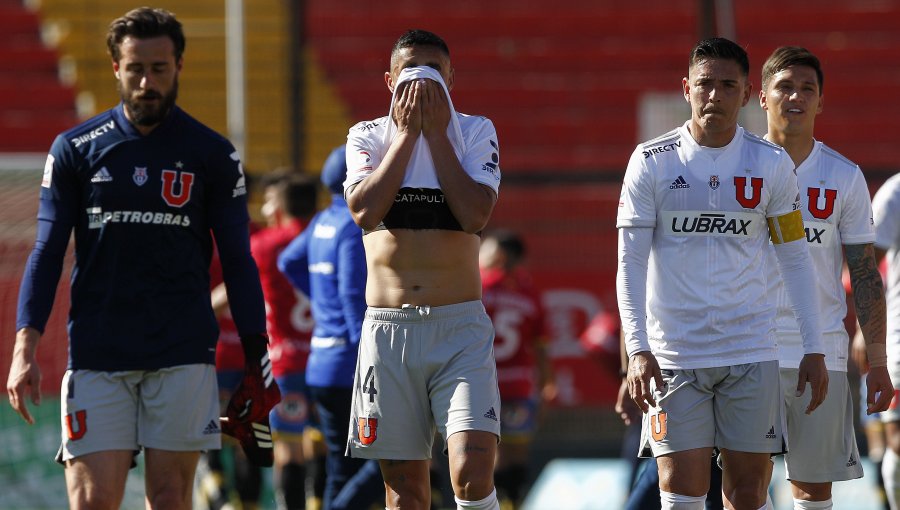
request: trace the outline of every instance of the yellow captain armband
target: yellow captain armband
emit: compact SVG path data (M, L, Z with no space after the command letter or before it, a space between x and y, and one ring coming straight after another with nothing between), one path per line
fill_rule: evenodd
M786 243L802 239L806 237L801 211L796 210L789 213L779 216L767 218L768 226L770 234L773 244L779 244Z

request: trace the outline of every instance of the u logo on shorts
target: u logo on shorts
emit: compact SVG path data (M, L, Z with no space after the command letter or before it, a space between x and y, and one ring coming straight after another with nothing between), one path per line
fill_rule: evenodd
M363 445L371 445L377 438L377 425L378 421L377 418L358 418L358 438Z
M66 425L68 438L71 440L76 441L82 438L85 434L87 429L86 422L86 410L80 410L66 415ZM77 426L73 426L73 421L76 422Z
M667 413L663 412L656 414L652 414L649 416L650 420L650 433L654 441L661 441L667 436Z

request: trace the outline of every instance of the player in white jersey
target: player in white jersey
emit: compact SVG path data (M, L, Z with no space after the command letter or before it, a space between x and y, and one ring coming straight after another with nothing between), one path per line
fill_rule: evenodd
M795 396L793 385L804 353L799 325L775 265L775 250L768 249L769 294L777 306L776 325L780 369L783 388L789 450L785 455L786 475L791 482L795 509L832 509L831 482L863 477L853 426L854 408L846 376L849 340L843 321L847 313L846 294L841 277L845 252L857 312L871 363L867 377L869 413L885 411L892 395L885 354L885 309L883 289L872 243L875 238L868 187L859 167L814 138L814 122L823 107L823 75L818 58L804 48L785 46L775 50L763 65L759 101L767 116L768 132L765 138L783 147L795 163L807 240L815 270L829 383L826 399L814 416L805 413L809 398Z
M628 164L618 210L619 246L617 294L629 361L628 382L631 396L644 412L644 443L658 460L662 509L703 509L709 482L709 459L716 447L722 452L723 496L729 508L756 510L765 506L770 454L784 451L782 409L773 323L775 312L767 297L764 257L760 257L770 237L776 246L778 261L801 324L805 354L797 383L798 391L811 391L810 413L824 400L827 383L817 301L814 297L814 275L806 246L793 163L783 149L744 131L736 122L740 109L750 100L749 63L746 52L730 40L715 38L702 41L691 51L688 77L683 79L683 92L692 109L692 118L681 127L637 147Z
M445 441L457 509L500 510L492 479L500 431L500 404L493 350L493 327L481 301L482 289L478 265L480 237L496 202L500 178L498 138L490 119L457 114L450 96L454 77L448 45L434 33L413 29L400 37L391 51L390 70L385 73L385 83L393 95L388 116L352 127L348 135L345 195L354 221L362 228L367 268L366 293L367 312L363 322L353 392L348 453L356 458L379 459L389 508L422 509L430 507L429 459L436 429Z
M875 243L876 256L880 261L886 254L887 260L887 295L886 293L888 364L891 378L894 383L894 395L888 411L881 414L881 418L885 425L887 444L882 465L882 471L886 494L892 510L900 509L900 448L900 389L898 385L900 381L900 173L887 180L877 192L872 201L876 234Z

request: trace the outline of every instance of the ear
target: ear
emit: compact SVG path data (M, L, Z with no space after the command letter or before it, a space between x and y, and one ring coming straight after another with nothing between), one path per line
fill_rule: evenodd
M687 77L684 77L682 80L683 93L684 99L685 97L686 102L690 103L690 90L689 81Z
M182 69L183 65L183 60L184 62L183 56L179 58L176 63L176 69L179 73Z
M745 87L744 96L742 102L742 107L747 105L751 96L752 92L752 85L751 83L747 83Z
M452 91L455 80L455 72L454 68L451 67L449 72L448 79L446 84L448 91Z
M120 74L119 69L120 67L118 62L114 60L112 62L112 66L116 79L120 79Z
M760 106L764 111L768 111L767 102L767 98L764 90L760 90L759 93L759 102Z
M822 113L824 106L824 93L819 96L818 106L817 107L816 114L818 114Z
M394 83L390 73L389 72L385 72L384 77L385 82L389 90L393 95L394 92Z

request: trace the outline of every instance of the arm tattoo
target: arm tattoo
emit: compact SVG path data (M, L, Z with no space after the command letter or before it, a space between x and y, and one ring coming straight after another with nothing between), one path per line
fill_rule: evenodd
M865 344L885 343L886 327L886 314L884 290L881 276L877 268L874 246L870 244L855 244L843 246L849 272L858 322L865 338Z

